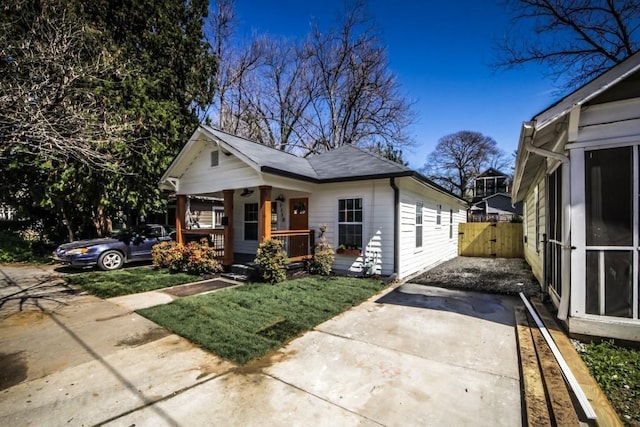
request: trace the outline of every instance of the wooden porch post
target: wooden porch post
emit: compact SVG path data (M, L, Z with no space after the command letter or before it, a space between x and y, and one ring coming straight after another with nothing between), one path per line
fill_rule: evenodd
M226 217L226 224L224 227L224 246L223 265L228 266L232 265L234 261L234 250L233 241L234 237L233 228L233 221L234 201L233 203L234 190L223 190L224 210L224 217Z
M259 208L258 231L260 242L267 240L271 238L271 186L260 186L260 201Z
M185 228L186 204L187 195L176 195L176 242L179 244L183 244L184 241L183 236L183 231Z

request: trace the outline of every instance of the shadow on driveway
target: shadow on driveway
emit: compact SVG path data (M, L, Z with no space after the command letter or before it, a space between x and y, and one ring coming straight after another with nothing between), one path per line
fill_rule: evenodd
M376 301L378 303L399 305L451 312L512 326L515 324L514 313L514 307L521 302L515 297L467 291L461 291L421 285L406 283Z

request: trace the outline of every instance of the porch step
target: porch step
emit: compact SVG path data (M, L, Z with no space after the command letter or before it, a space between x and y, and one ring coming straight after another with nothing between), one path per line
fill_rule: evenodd
M299 275L306 272L305 263L303 262L292 262L287 265L287 277L290 278L294 278Z
M258 278L258 268L256 264L252 262L244 264L234 264L230 267L230 271L221 275L224 277L243 282L255 280Z

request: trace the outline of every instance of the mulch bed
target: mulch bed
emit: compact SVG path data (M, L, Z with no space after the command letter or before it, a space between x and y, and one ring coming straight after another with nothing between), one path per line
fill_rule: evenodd
M218 279L210 280L193 284L180 286L164 290L163 292L174 296L181 297L185 297L223 288L237 285L237 283L227 281Z

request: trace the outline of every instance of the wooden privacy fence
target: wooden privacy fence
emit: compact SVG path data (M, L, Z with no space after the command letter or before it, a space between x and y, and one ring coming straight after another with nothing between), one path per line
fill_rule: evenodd
M458 254L462 256L483 257L523 258L523 233L522 223L486 223L463 223L459 224L458 248Z

